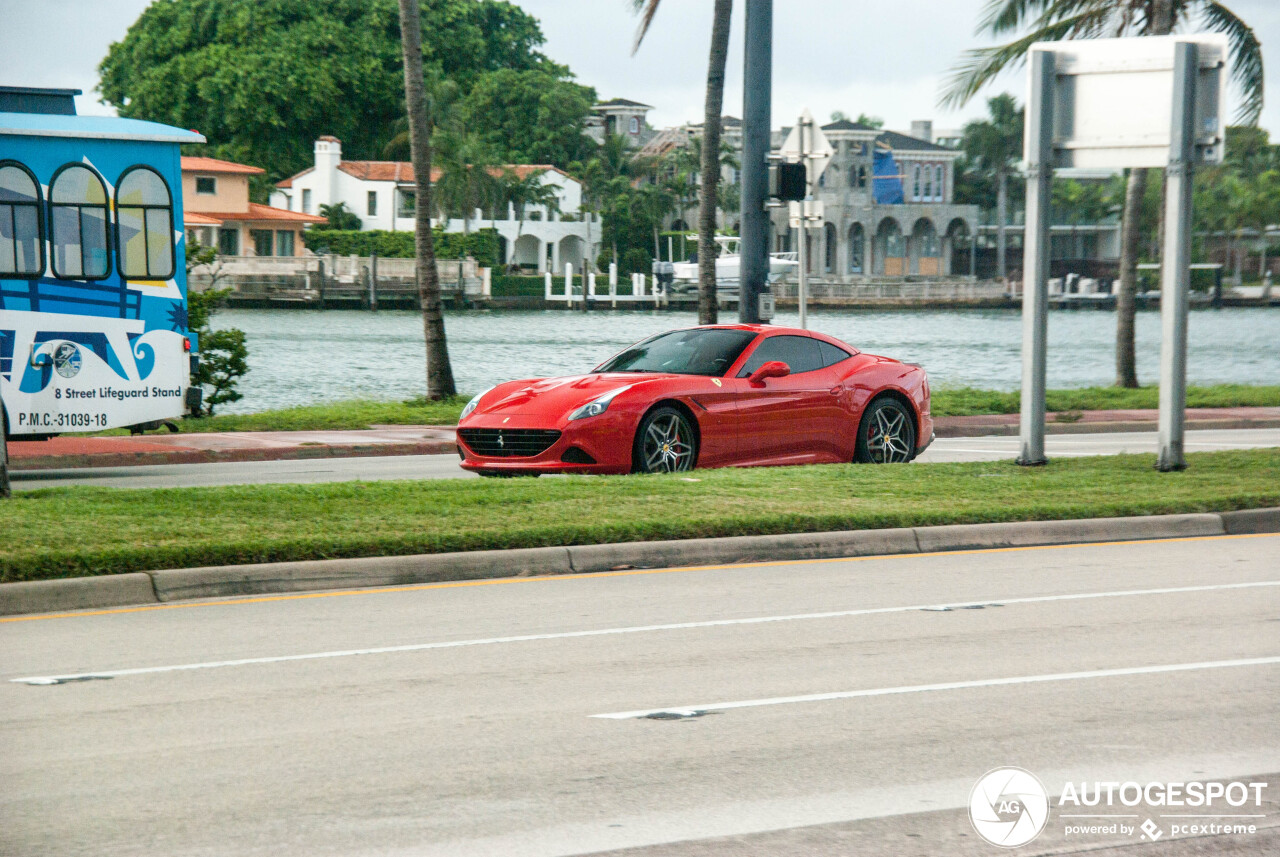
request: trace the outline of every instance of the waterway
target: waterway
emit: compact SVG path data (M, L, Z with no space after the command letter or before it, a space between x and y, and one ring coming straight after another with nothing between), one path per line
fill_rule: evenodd
M240 328L246 332L251 370L239 385L245 398L220 410L238 413L355 398L405 399L425 392L422 317L415 311L226 310L215 315L215 326ZM458 390L472 393L504 380L585 372L624 347L651 334L697 323L694 313L623 311L505 311L452 312L445 318L449 349ZM1021 315L1017 310L857 311L811 311L810 327L835 336L863 350L923 364L935 386L1014 390L1020 386ZM1192 311L1189 329L1188 377L1192 384L1231 383L1280 384L1280 310L1261 308ZM1110 384L1114 378L1115 314L1103 311L1054 311L1049 318L1048 383L1051 389ZM1159 370L1159 311L1143 311L1137 317L1138 374L1142 383L1155 384ZM781 313L774 324L797 325L795 313Z

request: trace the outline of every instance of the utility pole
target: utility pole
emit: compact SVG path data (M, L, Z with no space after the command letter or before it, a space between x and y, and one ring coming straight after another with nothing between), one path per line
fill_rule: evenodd
M741 206L741 246L739 320L744 323L759 323L759 299L766 288L769 265L768 248L768 211L765 206L768 182L766 161L770 147L771 126L772 0L745 0L743 144Z

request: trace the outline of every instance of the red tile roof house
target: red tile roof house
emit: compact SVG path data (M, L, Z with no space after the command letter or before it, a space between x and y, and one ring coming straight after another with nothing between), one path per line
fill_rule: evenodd
M307 225L325 223L325 218L251 202L249 198L249 176L264 173L263 169L213 158L184 156L181 160L185 228L188 241L216 247L221 256L302 256L304 252L303 230Z
M315 165L277 184L270 198L273 205L301 214L317 212L320 206L342 203L361 220L362 230L412 231L414 227L414 203L415 175L411 162L343 160L340 140L328 135L315 141ZM493 211L475 211L470 224L472 229L493 227L499 232L500 262L561 273L566 262L578 268L584 255L594 261L599 252L602 225L594 215L588 221L579 211L582 200L582 184L559 169L549 165L513 165L508 167L522 177L536 171L542 175L542 182L556 186L560 202L558 212L539 207L527 207L522 227L510 203ZM447 232L463 232L463 220L457 217L443 224ZM438 180L440 172L433 169L432 181Z

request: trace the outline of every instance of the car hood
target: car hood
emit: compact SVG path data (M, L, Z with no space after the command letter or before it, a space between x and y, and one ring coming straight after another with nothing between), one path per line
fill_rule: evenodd
M643 373L606 373L515 381L499 385L484 395L475 413L516 415L521 414L561 415L619 388L640 386L654 381L683 377L669 374Z

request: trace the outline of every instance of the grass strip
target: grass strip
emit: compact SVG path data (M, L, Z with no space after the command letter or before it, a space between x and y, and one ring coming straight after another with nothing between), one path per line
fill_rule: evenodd
M443 401L430 401L421 397L401 402L351 400L245 414L219 415L210 418L188 419L178 423L182 432L331 430L361 430L376 425L454 425L470 395L460 395ZM1047 391L1048 411L1077 411L1123 409L1154 409L1158 407L1158 387L1151 386L1135 389L1103 387ZM951 416L1019 413L1019 393L965 388L937 388L932 391L932 412L934 416ZM1188 388L1188 407L1280 407L1280 386L1216 385ZM127 434L123 429L102 434Z
M1008 461L879 467L846 465L696 471L685 475L271 485L146 490L70 487L21 492L0 504L0 581L30 580L207 565L828 530L1217 511L1280 505L1280 449L1191 454L1186 472L1156 473L1153 455L1063 458L1039 468L1021 468Z

